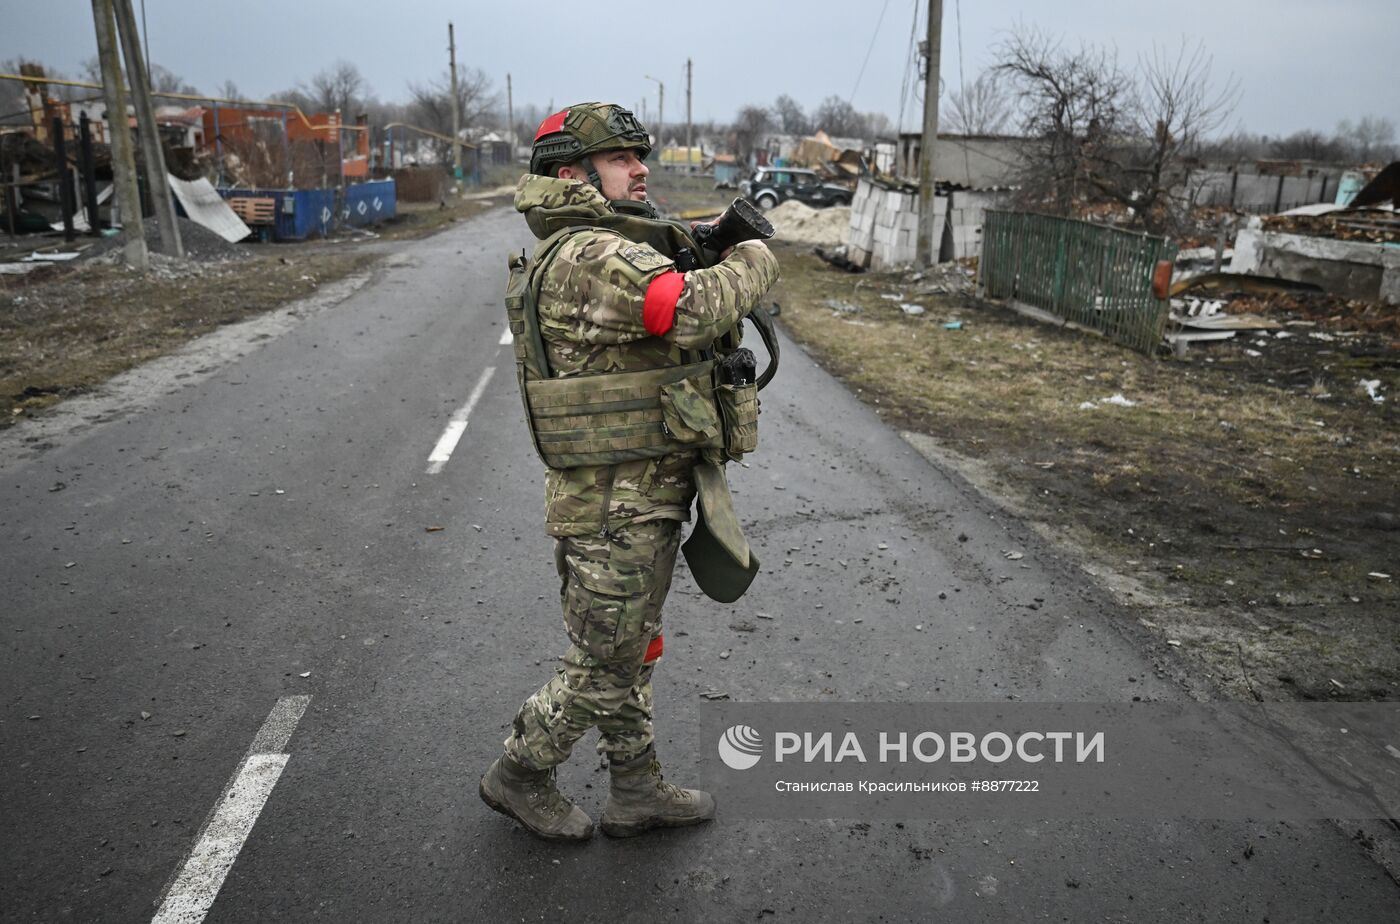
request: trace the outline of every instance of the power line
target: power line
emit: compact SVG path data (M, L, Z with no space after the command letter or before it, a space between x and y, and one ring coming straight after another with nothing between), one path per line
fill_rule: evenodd
M896 129L896 136L903 134L903 125L902 121L909 92L911 72L916 68L914 54L916 42L920 4L920 0L913 0L913 18L908 47L906 54L906 62L901 89L899 112Z
M875 26L869 45L854 86L848 99L848 104L853 104L853 98L860 84L878 35L886 11L890 0L885 0Z
M960 0L955 0L955 14L957 31L960 90L963 96L963 106L967 103L967 89L964 68L964 58L960 6ZM970 166L970 160L966 136L970 132L971 126L964 123L964 136L962 144L968 186L973 186ZM966 115L964 111L964 122L966 123Z

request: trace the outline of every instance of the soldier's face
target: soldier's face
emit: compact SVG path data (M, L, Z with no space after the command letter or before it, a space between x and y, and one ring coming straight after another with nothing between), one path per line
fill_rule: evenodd
M650 170L631 148L592 154L595 169L599 176L604 197L609 200L630 199L636 201L645 201L647 197L646 179Z

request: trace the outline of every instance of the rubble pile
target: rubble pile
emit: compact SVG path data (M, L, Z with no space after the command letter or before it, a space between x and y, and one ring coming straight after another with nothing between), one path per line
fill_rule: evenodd
M1330 293L1280 292L1240 293L1227 299L1223 307L1227 313L1291 317L1333 330L1367 332L1388 338L1395 344L1400 346L1400 311L1377 302L1348 298Z
M1391 244L1400 243L1400 219L1393 210L1349 210L1318 215L1296 214L1282 214L1265 217L1261 226L1268 231L1324 237L1348 241Z
M250 255L246 246L228 242L216 233L190 220L177 217L181 239L187 259L201 261L218 261L238 259L245 259ZM156 221L153 216L143 222L146 241L152 253L159 252L160 238ZM90 256L95 257L120 249L123 244L120 235L105 238L91 249Z
M970 294L975 290L974 271L960 262L947 262L931 266L921 271L909 273L906 277L916 288L919 293L948 295L955 294Z
M789 200L768 211L765 216L773 225L776 231L775 238L781 241L821 245L838 245L846 238L852 210L847 206L835 206L817 210L797 200Z

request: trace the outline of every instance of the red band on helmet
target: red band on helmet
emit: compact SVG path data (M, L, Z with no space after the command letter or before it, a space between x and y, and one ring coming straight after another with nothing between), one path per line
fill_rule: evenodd
M562 130L564 122L570 110L566 109L550 116L543 121L540 125L534 140L536 141L545 136Z
M647 331L656 336L662 336L673 327L677 304L685 285L685 274L673 271L667 271L653 279L646 290L643 308L643 322Z
M658 634L650 643L647 648L644 660L644 663L651 663L657 660L662 656L664 648L663 636Z

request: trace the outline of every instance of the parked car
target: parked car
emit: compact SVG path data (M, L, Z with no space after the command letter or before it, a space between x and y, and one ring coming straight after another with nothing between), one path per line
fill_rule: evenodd
M817 208L835 205L850 205L852 198L852 191L842 186L823 182L813 170L784 167L760 167L752 178L741 183L740 190L748 198L763 209L773 208L781 202L794 199Z

